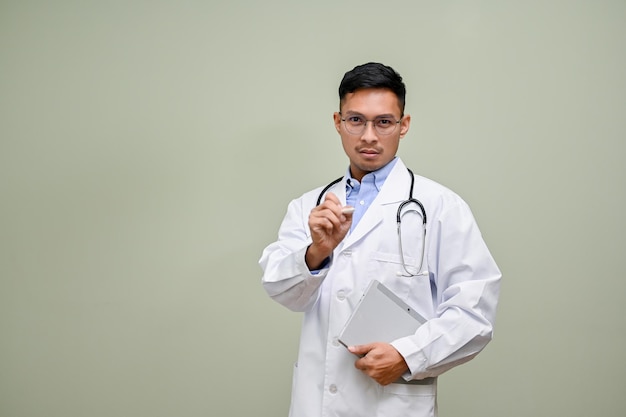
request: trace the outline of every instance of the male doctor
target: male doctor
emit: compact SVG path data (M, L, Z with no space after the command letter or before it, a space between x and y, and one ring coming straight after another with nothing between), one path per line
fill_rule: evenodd
M339 112L334 113L334 124L350 164L342 179L323 192L322 186L290 202L276 241L265 249L260 260L263 271L262 283L270 297L293 311L304 312L298 360L294 365L290 417L437 416L436 394L437 376L450 369L475 357L492 338L501 274L486 246L469 208L459 196L441 185L412 173L396 155L400 141L408 132L412 118L404 112L406 90L400 75L393 68L377 63L368 63L356 67L345 74L339 88ZM373 340L368 344L346 348L336 339L372 279L380 281L428 320L417 331L389 343ZM413 196L424 204L427 220L424 259L422 263L422 217L415 205L402 215L402 247L399 243L396 216L399 205L408 198L412 187Z

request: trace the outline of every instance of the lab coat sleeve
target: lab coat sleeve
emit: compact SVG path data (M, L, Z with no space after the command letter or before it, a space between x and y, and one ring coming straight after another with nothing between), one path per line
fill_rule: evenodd
M315 302L319 294L319 288L328 271L330 262L320 271L309 271L305 261L305 254L308 247L312 243L308 227L308 214L303 216L302 199L298 199L290 203L286 214L279 229L278 240L265 248L259 261L260 266L263 270L262 284L269 296L277 302L294 311L307 311Z
M436 220L435 228L430 229L429 266L437 265L431 272L431 284L435 286L433 301L435 305L435 316L420 327L415 334L397 340L391 343L401 353L410 369L403 377L408 380L437 376L453 367L468 361L477 355L492 338L501 277L501 274L484 241L468 206L461 199L446 207Z

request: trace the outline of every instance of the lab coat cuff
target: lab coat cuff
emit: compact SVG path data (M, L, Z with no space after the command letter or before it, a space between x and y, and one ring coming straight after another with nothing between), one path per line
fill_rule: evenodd
M402 375L402 378L408 381L415 379L417 375L426 377L427 359L426 355L420 350L416 350L416 346L412 341L410 337L404 337L396 340L390 343L400 354L404 359L409 369L409 370Z
M319 268L315 270L310 270L310 273L313 275L318 275L323 272L325 275L326 271L328 271L331 259L330 257L327 257L323 262Z
M298 269L301 270L304 276L313 277L319 279L325 277L329 269L333 256L326 258L319 269L314 270L310 270L306 263L305 256L306 258L306 252L308 248L308 244L307 246L298 251L299 252L297 256L298 261Z

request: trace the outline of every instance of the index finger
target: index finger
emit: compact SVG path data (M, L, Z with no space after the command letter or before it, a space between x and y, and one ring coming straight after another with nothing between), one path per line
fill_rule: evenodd
M341 203L339 199L334 193L330 192L328 192L325 197L325 198L324 202L329 201L336 203L339 206L341 206Z

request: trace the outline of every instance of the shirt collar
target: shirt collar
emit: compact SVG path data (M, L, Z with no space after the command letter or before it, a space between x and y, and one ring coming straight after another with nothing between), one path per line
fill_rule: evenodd
M379 192L385 181L389 175L396 163L399 158L395 157L390 162L381 168L375 171L370 172L363 177L364 179L372 175L374 179L374 185ZM346 176L350 181L347 182L354 182L358 183L358 181L353 178L350 172L349 166L347 170ZM350 187L348 184L347 189Z

